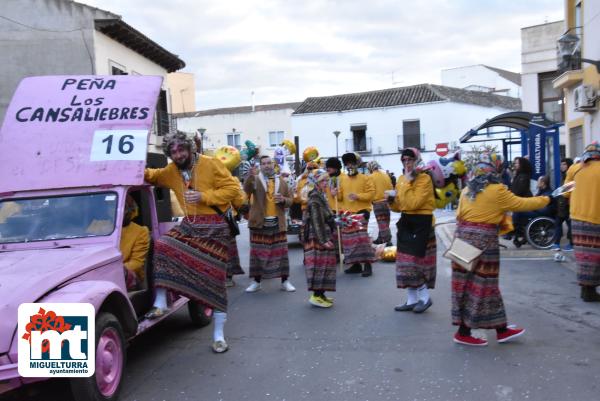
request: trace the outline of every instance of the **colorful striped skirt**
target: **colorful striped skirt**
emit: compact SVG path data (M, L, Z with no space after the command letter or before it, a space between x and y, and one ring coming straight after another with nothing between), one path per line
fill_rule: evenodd
M337 265L336 258L337 253L336 249L326 249L319 243L312 229L310 229L307 241L303 242L304 250L304 265L306 270L307 286L309 291L336 291L336 269ZM337 238L332 238L332 241L337 241Z
M382 243L386 243L390 242L392 237L390 227L390 208L388 202L384 200L385 201L374 202L372 203L373 207L373 211L378 225L378 235L377 242Z
M419 257L401 252L397 252L396 257L396 282L398 288L417 288L425 285L429 288L434 288L436 280L437 248L435 231L432 226L428 239L425 256Z
M228 244L231 238L227 224L220 215L199 215L186 217L180 224L161 237L155 244L153 264L154 285L183 296L217 310L226 312L227 308L227 297L225 284L228 255Z
M507 321L503 300L499 288L499 266L498 226L493 224L459 222L456 229L457 237L478 248L484 250L477 265L472 272L468 272L456 263L452 262L452 324L457 325L464 325L470 328L493 329L506 327Z
M577 277L579 285L584 286L600 286L600 225L577 220L572 220L572 233L574 248L574 253L578 268L577 273Z
M289 265L287 237L286 232L280 232L278 225L270 227L264 227L260 229L250 228L250 277L260 277L266 279L276 278L284 276L289 276Z
M360 218L361 226L345 227L341 228L342 245L344 257L344 265L349 266L358 263L373 263L376 259L369 235L367 229L367 221L362 217Z
M241 266L240 261L239 254L237 246L236 237L232 237L231 241L229 242L228 249L228 254L229 258L227 268L227 276L240 275L246 274L245 273Z

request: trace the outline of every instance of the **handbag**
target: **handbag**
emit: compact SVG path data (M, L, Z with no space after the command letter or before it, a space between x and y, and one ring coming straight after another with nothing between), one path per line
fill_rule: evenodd
M484 251L478 248L455 236L450 246L442 256L456 263L468 271L471 272L477 264L479 258Z
M240 234L239 226L237 221L234 216L232 208L228 208L226 212L222 212L219 208L215 206L210 207L217 212L220 216L224 218L229 227L229 230L232 237L234 237Z

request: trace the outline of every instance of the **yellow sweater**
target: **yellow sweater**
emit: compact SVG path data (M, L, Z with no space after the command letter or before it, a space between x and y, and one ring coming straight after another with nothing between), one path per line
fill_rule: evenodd
M307 176L305 172L304 174L300 176L299 180L297 182L296 188L296 192L294 195L293 202L301 204L301 209L303 210L305 209L307 204L307 200L303 200L301 195L303 187L305 186L307 181Z
M489 184L482 192L477 195L472 202L468 197L468 188L464 189L461 194L458 208L456 214L458 220L466 221L476 223L499 224L502 220L506 211L530 211L542 208L548 204L550 199L545 196L523 198L515 195L503 184Z
M4 224L8 218L21 212L22 208L22 206L17 203L13 201L7 201L3 203L2 203L0 207L0 224Z
M386 199L384 191L393 189L392 181L388 175L380 170L377 170L370 174L375 186L375 196L373 202L381 201Z
M337 177L330 177L328 185L326 189L325 195L329 205L332 211L336 211L338 209L342 209L342 200L343 202L342 192L340 191L342 176L346 176L343 172ZM337 200L337 204L335 198L331 194L331 186L332 179L338 189ZM336 208L337 205L337 209Z
M238 189L238 193L237 195L231 203L232 207L235 209L239 209L247 200L246 194L245 193L242 188L239 178L235 177L233 177L236 183Z
M435 207L435 199L433 191L433 184L429 174L421 173L411 182L407 180L404 176L399 176L396 187L396 196L391 206L392 211L403 212L408 214L429 215L433 214Z
M570 200L570 213L571 219L587 222L595 224L600 224L600 161L591 160L584 164L578 163L571 166L567 172L565 182L575 181L575 188L572 193L565 194Z
M169 188L175 192L177 199L187 215L211 215L217 213L209 206L216 206L222 211L226 210L239 194L239 186L224 165L219 161L211 157L201 155L194 168L192 174L192 181L191 188L202 193L202 197L199 203L193 204L186 204L183 195L186 189L181 173L175 164L171 162L164 168L145 170L145 180L151 184Z
M375 194L375 187L371 178L363 174L358 174L354 176L347 176L349 175L340 176L341 180L340 185L342 200L342 205L340 205L340 209L349 211L354 213L363 210L372 210L372 205L371 203ZM349 194L353 193L357 195L358 199L350 201Z
M139 225L131 221L127 226L123 227L121 236L120 247L124 262L125 268L135 273L140 280L144 280L145 275L144 268L145 260L150 246L149 231L147 227Z

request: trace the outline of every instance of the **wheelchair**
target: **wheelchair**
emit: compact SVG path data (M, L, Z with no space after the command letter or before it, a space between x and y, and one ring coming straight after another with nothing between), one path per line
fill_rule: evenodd
M550 249L554 243L557 232L556 222L553 218L545 216L540 216L530 219L521 231L523 231L520 234L516 234L513 243L518 249L525 243L529 243L534 248L543 250L544 249Z

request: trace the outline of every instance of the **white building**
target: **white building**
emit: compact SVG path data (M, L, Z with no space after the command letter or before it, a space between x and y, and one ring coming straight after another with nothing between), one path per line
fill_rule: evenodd
M69 0L3 0L0 22L0 53L3 57L0 75L0 122L19 82L26 76L43 75L157 75L166 78L168 73L176 71L185 67L184 61L123 21L122 17L113 13ZM165 78L157 106L154 128L150 138L151 145L163 141L158 137L173 128L170 119L170 108L167 82Z
M291 115L300 104L300 102L292 103L274 104L225 108L175 114L178 130L190 133L196 133L201 128L205 129L204 140L204 149L210 151L225 145L230 145L241 148L246 140L250 140L266 154L272 154L272 150L284 139L293 140L294 135L291 124Z
M442 70L441 75L441 85L464 89L480 91L517 98L521 98L521 76L517 73L485 65L479 64L480 65L465 66Z
M563 33L576 38L579 43L575 47L572 56L561 60L559 67L560 74L553 82L554 88L563 92L565 101L564 112L567 137L567 155L573 157L582 155L584 146L593 141L600 141L600 40L600 1L594 0L565 0L565 20L563 24Z
M425 160L435 157L436 144L447 143L451 148L457 146L459 138L470 129L482 123L487 119L506 112L520 110L521 104L519 99L482 92L428 84L422 84L413 86L359 93L322 97L307 98L296 110L292 116L292 132L300 137L300 150L310 146L317 146L322 157L339 156L346 152L355 151L363 155L363 160L378 160L385 170L400 171L399 151L406 147L416 147L422 149ZM333 131L341 131L337 142Z
M545 113L547 118L552 121L559 122L564 122L564 105L562 91L553 88L552 81L560 74L557 70L556 41L564 31L563 20L539 25L521 28L521 55L522 103L523 111L535 113ZM563 126L560 131L561 156L565 155L566 134Z

